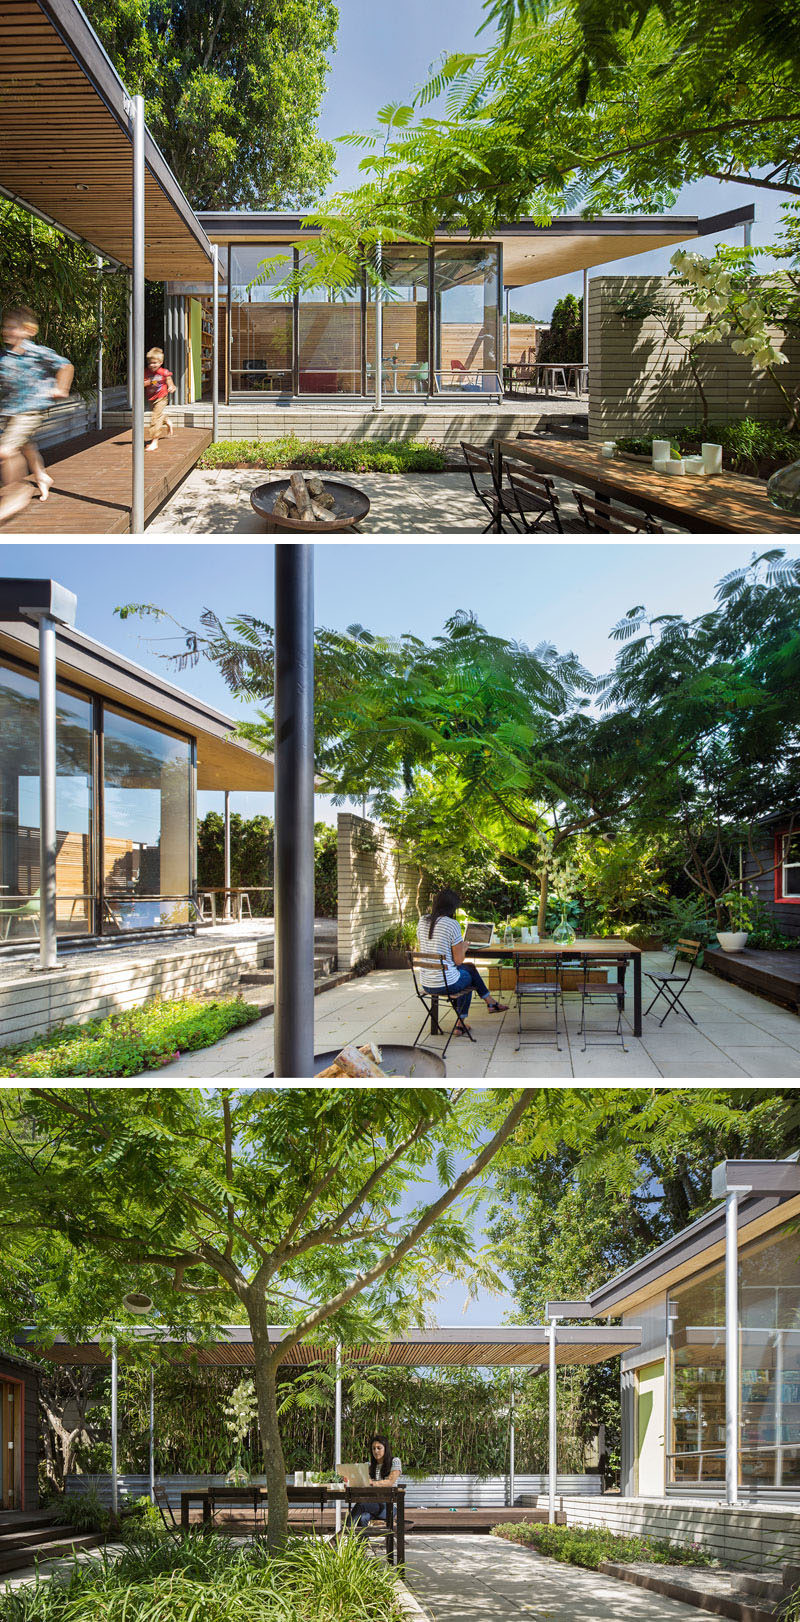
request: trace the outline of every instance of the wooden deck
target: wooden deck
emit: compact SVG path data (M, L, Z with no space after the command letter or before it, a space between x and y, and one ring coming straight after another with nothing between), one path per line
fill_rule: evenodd
M487 1534L495 1525L522 1522L548 1524L547 1508L498 1507L420 1508L406 1505L405 1520L406 1535L456 1533ZM290 1506L290 1525L294 1531L311 1530L333 1532L335 1525L334 1509L326 1509L321 1516L318 1510L306 1510ZM253 1513L237 1509L229 1511L220 1505L215 1518L215 1528L241 1535L254 1529ZM566 1513L558 1508L556 1512L556 1524L566 1524ZM190 1519L192 1524L200 1524L200 1511L192 1509ZM265 1526L265 1516L262 1510L258 1517L258 1531Z
M43 504L36 496L24 511L2 527L1 535L56 535L129 534L131 527L131 430L94 432L75 438L44 452L44 460L54 482L49 498ZM176 427L173 438L162 440L157 453L145 453L145 523L150 519L188 474L211 441L211 430Z
M800 951L776 951L745 949L738 953L729 953L715 947L705 951L703 966L722 978L742 986L770 1000L800 1013Z

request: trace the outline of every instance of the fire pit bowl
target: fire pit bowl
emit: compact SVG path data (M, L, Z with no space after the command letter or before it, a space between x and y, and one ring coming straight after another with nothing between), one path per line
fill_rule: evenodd
M324 491L334 497L335 506L330 510L330 522L315 521L307 522L277 515L272 510L278 496L290 493L290 479L282 478L258 486L251 492L250 501L255 511L266 520L267 531L289 531L307 533L330 533L356 530L371 508L369 499L360 489L335 480L322 479Z

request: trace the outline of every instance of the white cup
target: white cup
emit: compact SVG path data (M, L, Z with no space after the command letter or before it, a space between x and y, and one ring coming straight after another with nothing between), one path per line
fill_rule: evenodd
M670 459L671 443L666 440L654 439L652 442L652 461L654 468L659 463Z
M665 472L671 477L683 476L685 472L685 463L683 458L671 458L665 465Z
M669 457L661 457L657 460L652 461L653 470L662 475L664 475L669 465Z
M294 1475L294 1485L297 1487L302 1487L305 1483L303 1470L295 1470Z
M686 474L693 476L704 476L705 472L705 467L702 455L693 455L684 458L684 465Z
M605 459L613 459L617 442L612 441L602 442L601 449L601 456Z
M723 471L722 456L722 445L704 441L701 445L702 460L707 475L719 474Z

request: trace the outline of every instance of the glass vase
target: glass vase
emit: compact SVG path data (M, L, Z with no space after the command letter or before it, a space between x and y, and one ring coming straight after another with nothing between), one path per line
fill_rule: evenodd
M791 464L773 473L767 481L767 494L772 505L780 510L800 517L800 458Z
M553 933L553 939L557 942L568 945L574 943L576 936L576 932L574 928L567 918L566 913L566 903L562 907L562 916L560 921Z

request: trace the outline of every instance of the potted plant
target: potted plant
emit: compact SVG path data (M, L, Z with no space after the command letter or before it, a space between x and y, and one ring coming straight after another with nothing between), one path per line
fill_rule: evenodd
M731 890L719 897L719 904L727 914L731 929L727 931L717 929L717 940L721 948L728 953L735 953L743 950L747 943L749 932L753 917L754 904L752 898L742 895L739 891Z
M236 1446L236 1457L234 1465L226 1477L226 1484L230 1486L247 1486L250 1480L249 1473L242 1464L242 1447L245 1439L257 1416L257 1402L252 1379L244 1378L234 1390L224 1406L225 1425Z

